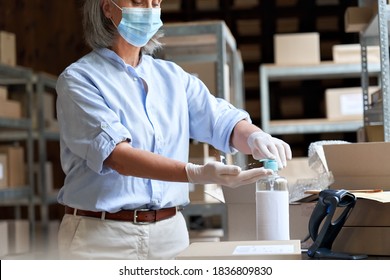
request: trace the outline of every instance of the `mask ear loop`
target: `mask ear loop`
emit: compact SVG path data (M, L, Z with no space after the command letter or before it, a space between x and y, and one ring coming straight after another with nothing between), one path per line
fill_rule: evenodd
M118 29L118 27L113 20L112 17L110 19L113 25Z
M113 0L109 0L120 10L123 11L123 9L116 4ZM114 26L118 29L118 26L117 26L111 16L110 19ZM104 0L101 0L101 4L103 1Z
M110 0L116 7L122 11L124 10L119 6L117 6L119 5L112 0Z

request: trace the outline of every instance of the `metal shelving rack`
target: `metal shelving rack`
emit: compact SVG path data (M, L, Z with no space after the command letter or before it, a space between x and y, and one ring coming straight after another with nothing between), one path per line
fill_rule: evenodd
M213 21L202 21L179 23L172 23L164 24L163 30L164 34L162 41L164 45L163 50L156 55L159 57L176 62L216 62L216 96L222 98L229 99L232 104L238 108L243 109L245 101L244 96L243 73L243 64L240 52L238 51L235 39L224 21L215 20ZM234 156L234 161L237 165L246 166L246 157L239 153ZM225 65L229 65L229 76L225 76ZM230 93L226 89L225 84L229 84Z
M243 109L244 105L243 64L241 55L237 48L235 39L224 21L217 20L213 21L204 21L173 23L164 24L164 36L161 41L164 45L163 50L156 55L158 57L178 63L203 62L214 62L216 66L215 80L216 88L215 96L229 100L235 107ZM192 203L187 207L183 211L188 223L188 217L195 215L207 216L211 213L221 216L223 229L225 234L227 233L227 226L226 209L224 203L209 203ZM247 167L247 159L245 154L237 153L231 160L236 164L243 167ZM229 65L229 75L227 76L225 70L225 65ZM229 84L229 90L227 90L226 84Z
M362 58L362 70L361 75L363 91L364 117L364 125L377 124L383 124L384 136L384 142L390 142L390 112L388 109L390 105L390 83L389 79L390 75L389 64L389 30L388 26L390 19L390 5L388 5L386 0L359 0L359 6L366 7L374 7L377 3L378 7L378 13L371 21L366 28L360 34L360 39ZM381 76L380 83L382 92L383 104L382 110L378 111L370 108L368 89L369 77L371 70L368 66L367 61L367 45L379 45L380 49L380 68Z
M0 84L8 87L17 86L24 86L24 92L19 94L26 94L22 97L26 100L25 116L21 119L14 119L0 118L0 141L9 142L20 142L25 141L26 145L27 165L27 181L25 186L21 186L4 189L0 189L0 206L9 206L14 207L15 219L19 219L22 217L21 206L28 206L28 218L30 225L30 244L34 245L35 239L35 223L34 200L33 160L33 138L32 111L32 98L34 87L35 77L31 69L18 66L11 66L0 64Z
M46 129L44 108L45 104L44 99L44 93L47 92L51 94L55 94L55 89L57 77L46 73L41 72L37 74L36 88L37 104L37 118L38 126L37 128L38 134L37 138L38 142L38 150L39 156L38 160L40 176L39 175L40 180L38 183L41 220L44 241L48 241L47 237L49 233L49 205L57 203L57 197L58 191L48 192L47 180L46 179L47 174L45 165L47 160L47 145L48 141L59 141L59 131L51 131ZM50 244L43 244L47 246Z
M271 64L264 64L259 67L260 90L261 106L260 104L261 116L261 123L262 129L269 133L274 135L281 134L303 134L328 132L347 132L354 131L363 126L363 121L330 121L326 119L308 119L286 120L271 120L270 115L270 100L269 81L302 80L321 79L344 78L361 78L362 68L360 64L339 64L331 62L323 62L317 65L308 65L286 66ZM369 75L379 76L381 71L378 64L365 65L371 74Z

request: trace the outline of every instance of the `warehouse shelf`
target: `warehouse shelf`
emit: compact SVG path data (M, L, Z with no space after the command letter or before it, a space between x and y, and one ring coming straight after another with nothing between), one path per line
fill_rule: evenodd
M33 159L34 161L33 142L32 111L32 103L33 87L35 80L34 72L31 69L19 66L11 66L0 63L0 85L5 86L9 89L22 87L24 89L19 92L16 89L15 94L20 95L24 103L23 114L23 118L19 119L0 118L0 140L3 142L21 143L25 144L25 148L27 172L26 186L14 186L0 189L0 206L13 206L15 219L22 219L21 210L21 206L27 206L28 210L28 217L30 228L30 238L31 244L34 244L35 238L35 223L34 200ZM9 137L18 136L14 138L6 138L6 133Z
M49 246L49 239L47 238L49 234L49 226L50 222L49 213L49 206L58 203L57 200L58 191L61 186L53 186L52 190L48 184L54 184L54 182L47 182L47 176L46 163L48 159L47 143L53 141L59 144L59 131L55 130L55 131L47 127L47 110L54 112L55 102L51 104L46 104L44 94L55 95L56 93L55 88L57 80L56 76L44 72L40 72L35 75L37 75L36 87L37 107L37 128L38 136L37 134L38 146L38 171L40 175L38 185L38 200L40 208L41 222L43 240L46 241L46 250ZM54 116L50 116L50 118L54 118ZM56 99L53 96L53 101ZM48 108L49 106L54 108Z
M243 64L240 52L237 49L236 41L230 30L224 21L214 20L216 21L202 21L179 23L171 23L165 24L163 29L164 33L162 40L164 45L163 50L156 55L166 60L170 60L182 65L182 63L198 63L203 62L215 64L215 81L211 81L215 84L215 91L204 81L214 95L229 101L238 108L243 108L244 106ZM235 162L242 166L246 166L246 159L242 154L235 156ZM203 72L209 71L213 75L213 69L205 68ZM202 79L201 75L205 73L203 73L198 77Z
M386 5L383 8L382 15L378 14L375 15L367 26L362 32L361 35L365 40L367 45L379 45L380 43L380 37L378 36L382 28L379 27L379 21L383 21L385 22L390 20L390 6ZM381 19L379 18L381 15Z
M211 21L202 21L179 23L172 23L164 24L163 30L164 36L161 40L164 45L163 49L157 54L157 57L167 60L173 61L184 68L187 72L195 74L204 82L209 89L211 93L217 97L225 99L232 103L235 107L243 109L244 103L243 64L241 54L237 48L236 41L230 30L224 21L216 20ZM204 216L214 214L221 216L223 229L226 234L226 210L223 203L199 203L192 201L183 212L188 224L189 222L189 216L197 215ZM247 166L247 160L246 155L238 153L231 157L226 155L227 163L233 163L243 167Z
M14 119L0 118L0 126L4 128L21 129L29 129L31 126L31 120L27 119ZM1 130L0 132L1 134Z
M240 53L238 51L235 39L224 21L201 21L197 22L175 23L165 24L163 29L164 33L162 40L164 47L159 56L167 60L171 60L178 63L195 62L216 62L216 90L215 95L222 98L229 99L236 107L242 107L244 103L243 98L244 94L243 81L243 65ZM225 65L229 65L229 77L225 73ZM226 87L228 83L230 86L230 93Z
M32 191L30 186L22 186L18 187L14 187L0 190L0 201L1 205L5 205L10 206L17 204L27 204L29 203L28 199L32 196Z
M389 62L389 33L390 11L390 7L385 0L367 1L359 0L359 6L365 6L372 7L376 3L378 7L378 13L373 18L366 28L360 34L360 41L362 53L362 72L361 72L363 92L364 118L364 122L365 126L379 123L383 125L384 137L384 141L389 142L390 140L390 113L388 109L390 105L390 84L389 79L390 75ZM371 108L368 89L369 85L369 75L371 74L371 70L368 66L367 61L367 45L379 45L380 49L380 64L381 78L379 82L382 93L382 109L378 110L378 108Z
M283 120L277 120L269 122L269 130L271 134L279 135L286 134L307 134L322 133L345 132L355 132L363 126L363 120L343 121L330 120L323 118L325 119L305 119Z
M270 103L270 97L269 82L274 81L301 80L343 78L357 78L361 77L362 67L360 64L342 64L330 62L321 62L320 64L306 65L287 66L271 64L264 64L259 66L260 91L261 103L260 101L261 121L261 126L263 130L271 134L299 134L328 132L346 132L355 131L363 125L363 121L330 121L326 119L298 120L271 120ZM370 71L370 75L376 76L380 76L380 64L371 64L367 66Z

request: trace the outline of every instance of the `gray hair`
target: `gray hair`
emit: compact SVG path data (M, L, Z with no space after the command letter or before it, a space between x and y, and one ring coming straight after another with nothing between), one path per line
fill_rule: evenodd
M112 21L105 16L101 7L101 0L84 0L83 11L83 20L84 38L87 45L93 49L103 48L107 48L112 46L115 37L118 33L117 29L112 22ZM163 31L158 31L152 38L145 46L140 49L143 54L152 54L163 46L158 40L163 36Z

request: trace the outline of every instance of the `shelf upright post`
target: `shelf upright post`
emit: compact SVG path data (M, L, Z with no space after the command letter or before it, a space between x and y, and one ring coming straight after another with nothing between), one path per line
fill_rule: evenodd
M38 184L40 203L40 207L41 223L44 249L49 249L49 225L50 221L49 212L49 205L57 203L56 197L57 193L53 190L49 190L47 179L46 162L48 157L47 150L47 145L49 140L55 141L59 141L59 132L55 131L48 131L46 127L45 117L45 92L49 89L55 90L57 77L43 72L37 74L36 92L37 96L37 112L38 128L37 126L38 134L38 150L39 172L40 174Z
M384 138L385 143L390 141L390 113L387 109L390 105L390 88L389 79L390 75L389 66L389 42L388 17L387 8L388 6L386 0L378 0L378 20L380 52L381 62L381 80L383 100L383 116Z
M364 111L363 109L364 114L363 116L364 122L364 126L370 125L369 124L369 118L367 115L368 110L370 105L369 98L368 87L369 89L369 75L368 71L367 52L367 41L365 37L361 36L360 40L361 52L361 64L362 70L361 79L361 83L363 94L363 105Z
M0 206L5 205L10 205L14 207L15 219L20 219L22 217L20 207L23 206L27 206L28 210L28 215L30 234L30 250L35 246L35 234L34 179L33 169L34 155L32 114L33 108L32 102L34 83L35 85L35 76L31 69L20 66L11 66L3 64L0 64L0 84L7 86L23 86L25 95L25 116L19 119L0 118L0 133L4 125L6 135L9 134L9 136L5 137L6 141L17 141L21 140L25 141L27 161L27 181L25 186L19 186L16 188L9 188L0 190Z
M266 132L269 132L270 114L270 110L269 89L268 72L266 66L262 65L261 64L259 73L260 85L260 97L261 97L260 101L261 123L261 129Z

